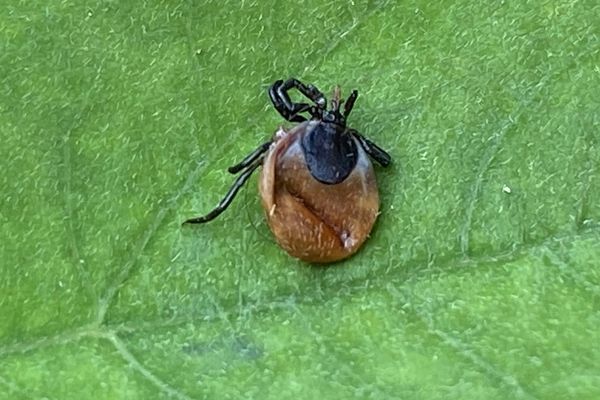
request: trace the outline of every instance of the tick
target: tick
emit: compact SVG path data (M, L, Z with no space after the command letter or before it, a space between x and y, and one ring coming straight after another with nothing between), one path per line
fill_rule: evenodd
M258 167L262 166L259 182L259 190L268 225L280 246L292 256L311 263L328 263L341 260L354 254L365 241L371 231L379 212L379 195L374 171L370 158L386 168L392 160L388 153L355 130L347 126L346 121L353 108L359 92L353 90L345 103L341 96L339 87L335 88L328 108L326 98L315 86L303 83L296 79L277 80L269 89L269 96L275 108L286 120L298 124L290 129L280 127L271 139L261 145L228 171L239 176L220 203L205 216L189 219L183 224L197 224L212 221L229 206L240 189ZM311 102L292 102L288 92L295 88Z

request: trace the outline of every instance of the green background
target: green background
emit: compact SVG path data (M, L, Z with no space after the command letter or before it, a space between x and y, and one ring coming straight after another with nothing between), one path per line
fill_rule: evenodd
M476 399L600 399L600 4L596 1L415 1L293 2L55 1L2 1L0 20L0 155L2 195L0 199L0 399L247 399ZM271 107L265 92L271 82L291 75L315 84L328 93L335 84L361 92L349 124L389 151L395 162L388 170L376 166L382 202L381 215L370 240L353 259L327 268L311 267L287 257L274 242L262 218L254 179L216 223L182 230L181 221L212 209L233 181L225 169L267 139L283 121Z

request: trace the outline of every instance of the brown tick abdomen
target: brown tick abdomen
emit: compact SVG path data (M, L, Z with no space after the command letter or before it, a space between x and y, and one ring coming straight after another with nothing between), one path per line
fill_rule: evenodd
M275 134L275 141L265 157L259 183L260 193L268 224L279 244L291 255L302 260L315 263L326 263L341 260L355 253L367 238L377 217L379 209L379 196L374 171L369 158L357 142L358 160L355 168L345 180L337 184L324 184L313 178L306 164L301 144L301 136L312 122L304 122L288 132L281 129Z

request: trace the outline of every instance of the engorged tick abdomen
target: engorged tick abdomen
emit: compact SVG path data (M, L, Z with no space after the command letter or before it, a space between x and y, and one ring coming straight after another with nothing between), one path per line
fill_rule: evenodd
M357 143L357 162L353 170L342 182L335 184L321 183L312 176L307 166L301 143L302 136L318 122L309 121L299 124L288 132L281 128L275 135L274 142L265 157L259 183L260 193L268 224L279 244L292 256L312 263L327 263L344 259L356 252L367 238L377 217L379 209L379 198L374 171L371 162L361 146Z

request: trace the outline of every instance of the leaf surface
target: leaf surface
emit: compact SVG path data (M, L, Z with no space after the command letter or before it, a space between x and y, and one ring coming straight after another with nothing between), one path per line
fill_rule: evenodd
M383 1L308 3L114 1L42 3L14 1L0 17L0 46L2 195L0 199L2 276L0 289L0 399L273 398L541 399L552 398L594 399L600 397L600 202L599 5L594 1L485 4L467 0L456 2ZM270 106L265 91L274 80L292 76L315 84L327 93L337 84L360 93L349 124L391 153L395 163L388 169L377 168L382 203L381 216L367 245L351 260L326 268L314 268L289 258L275 244L262 218L254 179L218 221L196 228L180 228L180 222L213 208L233 181L226 169L269 137L282 121Z

